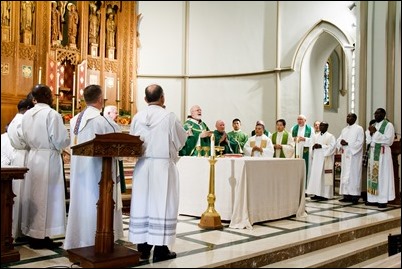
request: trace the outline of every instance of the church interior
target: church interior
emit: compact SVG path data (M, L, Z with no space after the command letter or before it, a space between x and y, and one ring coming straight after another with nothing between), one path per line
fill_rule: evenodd
M154 82L164 88L167 109L175 113L181 122L185 122L193 105L202 107L202 119L213 131L216 121L224 120L228 132L235 117L241 119L243 132L251 133L257 120L263 120L267 129L272 133L277 119L285 119L289 130L299 115L305 115L310 126L316 121L329 122L329 131L337 138L346 124L348 113L357 113L357 122L366 130L377 108L385 108L387 118L395 127L395 139L392 152L396 199L385 208L366 206L363 198L357 204L340 202L339 188L335 188L334 199L317 201L300 194L304 214L255 222L246 229L232 228L221 207L215 207L222 215L222 227L200 228L200 215L186 212L194 210L196 204L207 207L207 188L210 178L205 177L205 200L196 201L199 197L186 190L181 199L176 244L170 247L178 254L176 259L154 263L150 260L142 260L130 267L194 268L199 267L242 268L300 268L304 267L363 268L400 267L401 212L400 208L401 172L401 2L397 1L171 1L2 1L1 61L1 133L17 113L17 104L38 84L47 84L53 92L53 108L60 113L68 130L70 119L86 107L82 89L91 84L101 85L104 95L104 105L116 105L119 115L116 121L126 133L135 114L148 105L144 100L144 89ZM32 249L26 241L14 242L19 259L0 262L2 268L70 268L91 267L70 260L65 249ZM137 249L128 239L130 192L136 158L124 158L127 192L122 195L125 214L123 218L124 236L117 244L132 249ZM217 188L217 200L226 199L232 211L233 199ZM64 149L65 172L68 180L70 149ZM63 242L65 235L60 235L55 241ZM339 187L339 180L334 176L334 184ZM398 233L399 247L394 238ZM191 179L180 177L182 182ZM215 183L220 179L217 172Z

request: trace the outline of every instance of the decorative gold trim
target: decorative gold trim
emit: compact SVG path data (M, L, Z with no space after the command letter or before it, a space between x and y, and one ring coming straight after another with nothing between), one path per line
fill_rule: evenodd
M12 57L15 53L16 47L14 42L2 42L1 45L1 56L4 57Z
M105 71L112 72L117 74L118 72L118 66L117 61L113 60L115 61L108 60L104 60L104 65Z
M99 58L95 58L89 57L87 59L88 69L90 69L100 71L101 69L101 60Z
M56 61L58 62L62 62L66 60L68 60L70 61L72 65L78 65L78 64L80 61L80 51L76 49L71 48L69 49L57 49L56 52Z
M27 59L31 61L34 61L36 53L36 49L35 46L20 44L19 49L19 54L21 59Z

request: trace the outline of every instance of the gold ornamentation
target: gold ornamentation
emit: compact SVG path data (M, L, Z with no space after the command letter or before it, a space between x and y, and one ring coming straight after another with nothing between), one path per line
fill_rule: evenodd
M78 64L80 61L80 51L74 48L70 48L68 49L57 49L56 52L56 58L57 62L64 62L62 61L68 60L70 61L72 65L78 65Z
M1 56L4 57L12 57L15 53L15 48L16 50L15 43L13 42L1 42Z
M106 60L105 58L104 62L105 66L105 70L106 70L113 73L117 73L118 69L118 66L117 61L113 60L114 61Z
M19 54L21 59L26 59L32 61L34 61L36 53L36 51L35 46L20 44L19 50Z
M96 70L99 71L101 67L101 63L100 59L89 57L87 58L88 64L88 69Z

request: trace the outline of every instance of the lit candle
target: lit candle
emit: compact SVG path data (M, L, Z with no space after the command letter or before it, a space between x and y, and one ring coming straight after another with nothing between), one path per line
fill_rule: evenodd
M73 72L73 81L72 96L72 116L74 116L75 112L75 105L76 89L76 79L75 72Z
M119 101L120 99L120 88L119 77L117 80L117 99L115 100Z
M72 94L74 98L76 95L76 76L74 71L73 73L73 83Z
M56 94L59 95L60 93L59 84L60 78L60 74L58 70L56 78Z
M215 156L215 140L214 133L212 133L211 136L211 147L210 145L211 151L211 157Z
M38 83L39 84L41 84L42 68L42 67L39 67Z
M104 92L104 99L107 99L107 86L108 88L107 82L107 78L105 78L105 84L104 89L105 87Z
M130 100L132 104L134 101L134 90L133 81L131 81L131 98L130 96L131 99Z

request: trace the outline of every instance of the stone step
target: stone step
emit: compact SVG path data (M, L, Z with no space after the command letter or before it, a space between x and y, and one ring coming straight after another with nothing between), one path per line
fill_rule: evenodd
M401 227L397 227L395 228L389 229L370 234L363 237L354 239L341 243L304 254L278 262L269 264L260 268L344 268L388 253L388 234L396 234L401 232ZM338 236L343 237L343 234Z

